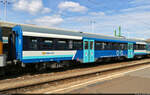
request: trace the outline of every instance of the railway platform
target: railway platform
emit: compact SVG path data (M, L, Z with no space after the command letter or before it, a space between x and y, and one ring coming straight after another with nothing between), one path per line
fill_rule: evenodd
M72 94L81 93L81 94L88 93L110 93L108 94L113 93L126 93L124 94L131 93L150 93L150 67L146 67L148 68L139 69L141 70L136 70L132 72L124 74L124 75L117 78L112 78L114 79L98 82L76 89L68 92L66 93L74 93Z

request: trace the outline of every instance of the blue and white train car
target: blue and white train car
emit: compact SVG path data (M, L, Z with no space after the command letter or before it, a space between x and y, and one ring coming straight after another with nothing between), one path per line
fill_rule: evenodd
M142 42L136 41L136 44L134 46L134 54L137 55L147 55L148 54L147 51L147 47L146 49L147 45L147 44L144 40L143 42L141 41Z
M7 57L12 60L12 59L16 61L13 62L24 63L22 64L41 63L48 63L52 64L53 62L56 63L61 63L64 61L77 61L83 63L87 63L94 62L101 59L106 58L122 58L120 57L127 58L132 58L137 55L145 55L147 54L146 47L146 42L142 40L138 40L122 38L109 36L105 36L97 34L93 34L89 33L72 31L59 29L49 28L45 28L34 26L17 25L13 28L13 32L11 37L9 38L9 42L14 43L9 47L13 49L11 50L7 53L11 56Z

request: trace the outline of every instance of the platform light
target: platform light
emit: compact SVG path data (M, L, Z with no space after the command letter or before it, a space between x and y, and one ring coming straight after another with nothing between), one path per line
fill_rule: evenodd
M12 3L7 1L9 0L1 0L0 3L4 5L4 19L6 22L7 18L7 5Z

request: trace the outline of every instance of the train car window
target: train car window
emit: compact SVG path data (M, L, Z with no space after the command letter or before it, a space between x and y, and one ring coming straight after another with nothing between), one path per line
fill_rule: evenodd
M106 44L104 41L102 44L102 50L105 50Z
M146 49L146 45L143 45L143 49L145 50Z
M29 38L28 37L24 36L23 36L23 50L29 50L29 40L28 42Z
M136 44L135 49L138 50L139 48L138 44Z
M73 40L73 49L76 50L82 50L83 48L83 42L79 40Z
M132 48L132 46L130 44L129 47L130 51Z
M69 47L68 41L66 40L58 40L57 42L56 49L59 50L67 50Z
M108 50L109 46L108 48L108 42L105 42L105 48L103 49Z
M112 42L109 42L108 45L108 50L112 50Z
M115 50L114 42L112 42L112 48L111 46L112 50Z
M137 43L136 45L136 50L140 49L139 48L139 45Z
M73 41L71 39L69 42L69 49L73 49Z
M90 49L93 49L93 41L90 41Z
M105 42L104 45L104 50L108 50L109 46L108 47L108 42Z
M53 39L45 38L41 38L40 41L40 50L52 50L53 48Z
M146 45L137 44L136 46L136 50L145 50L146 49Z
M39 49L38 45L39 41L37 37L23 36L23 50L27 50L25 51L30 50L39 50Z
M85 43L85 47L84 45L85 49L88 49L88 41L83 42Z
M112 43L113 49L114 50L118 50L119 48L119 43Z
M125 45L125 50L127 50L127 42Z
M121 50L127 50L127 44L126 43L122 43L121 46Z
M123 50L124 48L124 44L120 43L120 50Z
M36 37L30 37L29 40L29 50L38 50L38 41Z
M95 50L102 50L103 44L102 42L96 41L95 44Z

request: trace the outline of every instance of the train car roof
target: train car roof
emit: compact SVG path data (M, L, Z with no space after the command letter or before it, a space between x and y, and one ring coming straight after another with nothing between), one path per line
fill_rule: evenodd
M21 28L24 33L25 31L28 32L43 33L50 34L48 33L55 34L66 35L75 36L79 36L89 38L105 39L116 40L125 41L140 42L145 42L145 40L135 39L129 39L117 37L103 35L96 33L89 33L85 32L75 31L68 30L55 28L41 27L33 25L31 26L32 25L27 26L29 25L18 25L16 26L14 27L18 27L17 26L22 27Z

